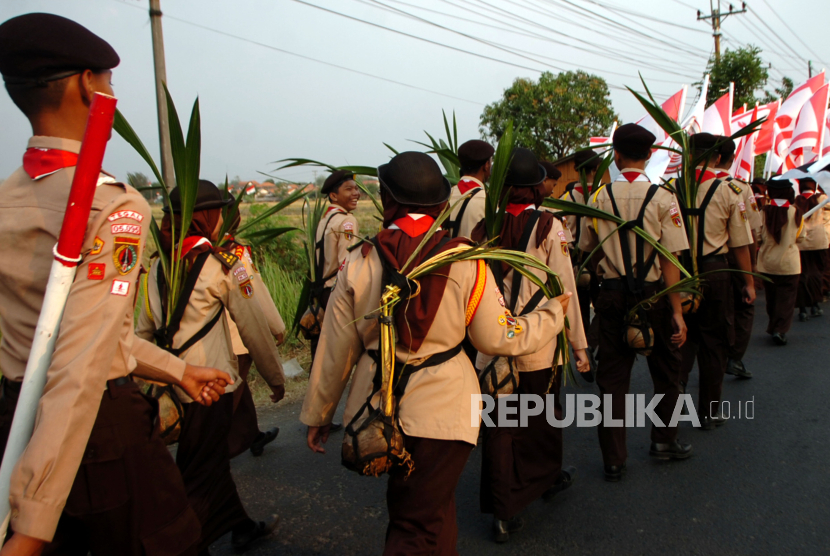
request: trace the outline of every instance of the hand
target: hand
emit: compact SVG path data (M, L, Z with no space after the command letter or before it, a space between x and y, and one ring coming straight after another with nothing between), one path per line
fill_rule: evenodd
M577 350L574 350L574 354L576 361L577 368L578 372L583 373L590 371L590 361L588 357L587 353L585 349L581 349Z
M280 333L274 336L276 343L277 346L280 346L284 343L285 339L285 335L284 333Z
M44 541L18 533L14 533L5 544L0 551L0 556L40 556L46 543Z
M672 326L674 333L671 337L671 342L680 347L684 344L686 340L687 328L682 313L673 313L672 320Z
M573 294L570 292L568 292L554 298L559 301L562 307L563 313L567 313L568 308L570 300Z
M233 381L227 373L208 367L204 367L187 364L184 374L178 385L196 402L206 406L210 406L214 402L218 401L221 396L225 393L225 387L229 384L233 384Z
M331 425L329 424L319 427L309 426L307 433L307 443L309 448L314 452L324 454L326 453L322 445L327 442Z
M754 283L744 286L742 293L742 298L744 303L748 305L753 305L756 298L756 293Z
M277 386L270 386L272 393L270 396L272 402L277 403L284 398L285 394L285 388L284 384Z

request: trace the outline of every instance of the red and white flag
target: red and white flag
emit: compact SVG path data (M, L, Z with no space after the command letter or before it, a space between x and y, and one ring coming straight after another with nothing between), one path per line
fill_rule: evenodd
M785 160L789 151L789 145L792 138L798 116L802 108L824 84L825 74L822 72L793 90L787 99L783 101L776 117L776 122L780 131L775 137L774 148L778 157Z
M772 149L775 137L775 130L774 126L777 114L781 104L781 100L779 99L763 107L768 109L767 120L762 124L756 140L755 147L756 155L767 153Z
M681 128L686 129L690 134L699 133L702 129L705 111L705 104L708 93L709 81L709 75L705 74L698 101L691 111L687 114L681 124Z
M822 157L826 156L826 155L830 154L830 111L827 115L825 122L825 127L824 146L822 150Z
M730 82L729 92L723 96L705 110L704 114L702 131L721 136L732 136L732 131L731 123L732 117L732 110L734 91L734 84Z
M245 194L248 195L254 195L256 192L256 188L254 184L250 182L249 182L245 190Z
M688 86L684 85L681 89L662 104L661 107L666 113L670 117L676 122L679 122L686 102ZM669 136L648 113L635 123L648 130L656 136L656 143L661 143Z
M736 156L731 169L731 174L737 178L748 182L751 181L754 167L755 151L755 144L760 131L755 131L750 134L739 139L739 143L736 150ZM750 119L746 123L740 122L738 124L741 128L763 117L760 113L761 108L757 104L753 111L749 113Z
M822 150L827 111L829 85L825 84L817 90L803 106L799 113L789 146L789 152L792 157L802 157L805 164L817 159Z

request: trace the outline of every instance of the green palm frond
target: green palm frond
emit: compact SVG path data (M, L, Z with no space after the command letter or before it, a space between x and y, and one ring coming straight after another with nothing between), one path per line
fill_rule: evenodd
M300 189L297 190L275 205L267 209L257 217L247 222L238 228L237 235L241 236L245 236L247 231L256 226L295 202L306 197L311 193Z
M488 239L492 239L500 235L503 223L510 188L505 188L505 182L511 161L514 148L514 139L513 124L512 120L507 123L504 133L500 139L494 155L490 179L488 184L485 184L485 227L488 235Z

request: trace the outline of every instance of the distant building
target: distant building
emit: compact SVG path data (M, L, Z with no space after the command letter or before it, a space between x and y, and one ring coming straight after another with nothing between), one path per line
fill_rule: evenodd
M574 155L570 155L559 159L551 163L563 174L558 181L553 195L558 198L562 196L565 192L567 184L580 180L579 173L575 168ZM602 183L606 183L610 182L610 175L607 171L603 177Z

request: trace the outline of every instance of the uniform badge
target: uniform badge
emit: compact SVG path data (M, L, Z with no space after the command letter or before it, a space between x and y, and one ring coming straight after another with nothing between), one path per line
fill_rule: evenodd
M138 253L139 249L140 239L136 238L115 237L114 242L113 259L116 269L121 275L125 275L132 271L139 259Z
M559 230L558 232L558 236L559 236L561 242L563 242L567 243L567 239L565 234L563 230Z
M244 267L238 267L234 272L234 274L237 278L238 282L242 283L243 282L249 279L249 277Z
M129 292L130 286L130 282L121 280L114 280L112 284L111 294L121 296L127 296Z
M225 251L219 252L214 252L214 254L222 263L226 268L231 269L236 263L239 259L233 254Z
M240 290L243 296L247 299L252 297L254 293L253 286L249 279L239 285Z
M756 200L754 196L753 196L751 197L750 198L750 205L752 209L756 212L760 211L759 210Z
M500 316L499 315L498 320L499 325L504 326L506 325L506 317L502 316Z
M346 222L343 224L343 228L347 240L351 240L353 236L354 226L355 225L351 222Z
M507 331L507 337L508 339L512 339L515 335L515 333L513 329L511 329Z
M100 238L96 236L91 250L89 255L95 255L100 254L104 246L104 241L100 239Z
M523 332L523 328L522 326L517 324L514 328L513 331L514 329L515 334L519 334Z
M670 214L674 225L679 228L682 227L682 222L678 208L673 201L670 208Z
M746 207L744 202L739 202L738 205L740 211L741 217L743 221L747 221L746 211Z
M507 318L506 316L506 321L509 326L515 326L517 325L517 321L514 317L510 316L508 316Z
M504 309L505 305L505 301L503 296L499 288L497 287L496 286L495 290L498 300L498 302Z
M111 222L120 219L129 219L134 220L138 222L142 222L145 217L141 214L134 211L125 210L113 213L108 216L107 220Z
M111 227L111 232L113 235L124 234L137 235L141 235L141 225L125 224L112 224Z
M563 255L567 256L568 254L568 246L567 242L563 241L560 242L560 247Z
M90 263L88 266L88 280L104 280L106 266L104 263Z

